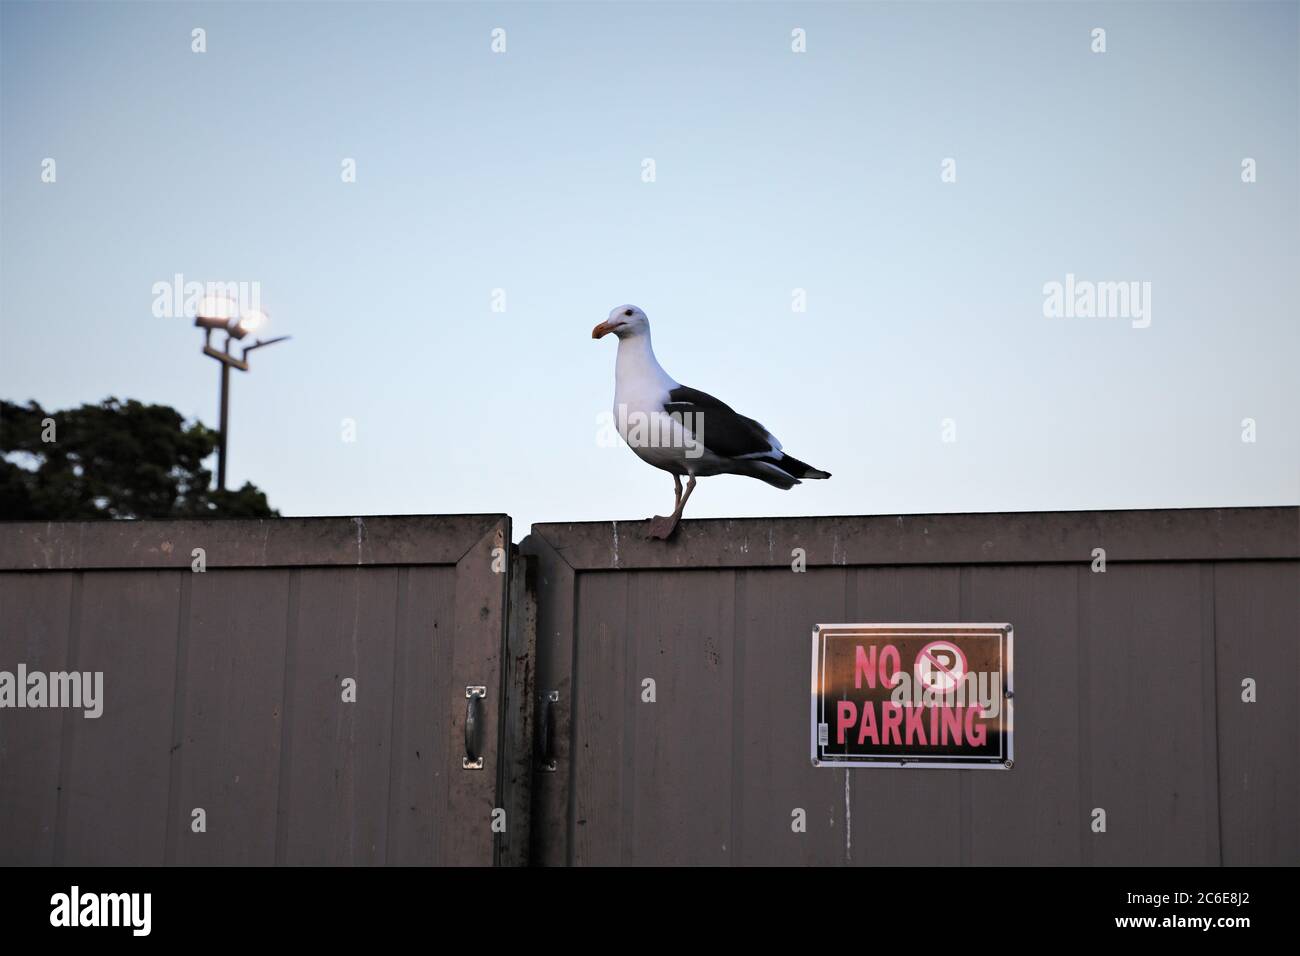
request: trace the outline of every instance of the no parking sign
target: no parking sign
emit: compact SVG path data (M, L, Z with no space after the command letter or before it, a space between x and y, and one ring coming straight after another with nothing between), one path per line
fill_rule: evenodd
M812 761L815 766L870 766L1010 769L1013 765L1012 708L1012 628L1010 624L824 624L814 627L812 638Z

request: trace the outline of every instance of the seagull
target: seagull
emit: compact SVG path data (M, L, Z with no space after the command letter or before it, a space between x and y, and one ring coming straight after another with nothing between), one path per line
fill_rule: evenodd
M753 477L786 491L805 479L826 479L832 476L784 453L780 442L760 423L737 413L727 404L702 391L681 385L667 374L654 355L647 315L634 305L613 308L608 317L591 331L594 340L612 332L619 340L616 362L614 416L619 435L642 460L673 475L676 501L672 515L651 517L648 537L666 540L675 530L698 478L726 473ZM681 477L688 477L684 492Z

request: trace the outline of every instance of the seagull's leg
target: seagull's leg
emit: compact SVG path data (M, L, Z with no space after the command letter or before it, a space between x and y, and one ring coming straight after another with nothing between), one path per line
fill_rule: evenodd
M682 496L676 507L675 512L679 519L683 512L687 502L696 485L696 479L693 475L689 477L685 492Z
M675 504L673 512L670 516L655 516L650 519L649 537L665 540L672 534L676 527L684 502L682 484L679 475L673 474L675 489ZM690 479L693 487L694 479Z
M679 495L673 514L667 517L655 516L651 521L649 537L665 540L673 534L676 529L685 506L696 485L696 480L694 476L689 477L684 494L680 493L681 489L680 478L674 476Z

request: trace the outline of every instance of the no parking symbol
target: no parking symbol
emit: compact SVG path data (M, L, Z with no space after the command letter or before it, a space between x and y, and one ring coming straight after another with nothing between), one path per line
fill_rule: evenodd
M914 672L916 679L921 685L938 693L946 693L957 687L962 681L967 671L967 660L961 649L950 641L938 640L926 645L917 653Z

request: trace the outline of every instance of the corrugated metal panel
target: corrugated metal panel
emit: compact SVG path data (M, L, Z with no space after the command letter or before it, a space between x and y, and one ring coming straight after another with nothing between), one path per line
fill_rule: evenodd
M1300 508L1261 508L1008 515L959 515L686 522L673 542L644 541L642 523L537 525L521 547L539 560L538 682L558 690L559 770L535 778L534 860L545 863L1069 864L1294 862L1300 858L1296 680L1300 635ZM837 621L990 621L1009 621L1016 627L1017 761L1012 771L814 769L807 756L808 637L814 623ZM1260 703L1242 703L1239 682L1249 675L1260 681ZM1107 550L1107 573L1092 572L1092 550ZM1107 832L1090 830L1093 808L1106 810ZM804 549L808 571L791 571L794 548ZM796 808L807 812L807 834L790 827ZM655 680L656 702L642 701L642 680Z
M249 521L0 525L0 670L103 671L104 716L91 720L72 710L28 709L0 711L0 864L251 864L492 863L491 811L498 803L498 743L507 578L493 552L510 544L509 518L477 516ZM467 684L487 684L483 771L462 770ZM192 548L205 548L208 570L195 574L190 567ZM342 702L342 680L357 680L356 703ZM192 811L206 811L207 833L191 832Z

